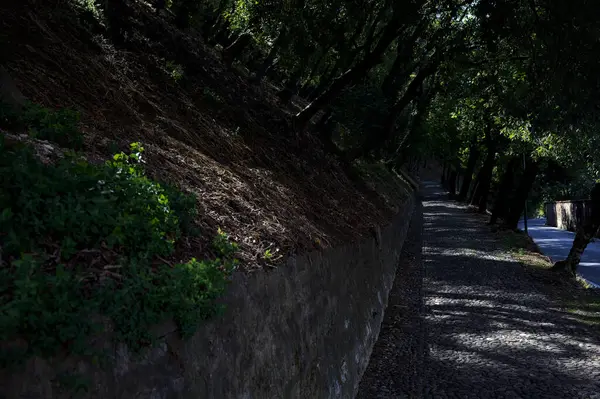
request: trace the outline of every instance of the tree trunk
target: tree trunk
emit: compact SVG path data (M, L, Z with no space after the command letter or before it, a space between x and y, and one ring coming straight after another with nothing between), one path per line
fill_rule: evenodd
M330 109L328 109L318 122L315 127L316 132L326 151L339 157L343 154L342 153L333 140L333 132L336 124L333 115L333 111Z
M498 191L498 195L495 201L489 224L495 224L499 218L504 218L507 208L508 200L514 184L515 170L518 169L520 157L512 157L508 163L505 171L501 179Z
M298 129L303 130L311 120L313 116L326 106L330 104L330 102L342 92L344 88L368 72L371 67L371 62L368 62L364 61L347 71L332 82L331 86L316 98L300 112L295 117L295 124Z
M491 183L493 171L493 163L494 159L492 157L492 162L490 167L486 170L486 173L482 176L482 180L480 181L479 190L479 196L477 204L479 213L486 213L487 209L487 205Z
M382 91L386 97L391 98L396 95L397 92L401 83L404 83L410 71L410 67L409 62L413 54L414 47L427 25L423 20L415 29L408 41L398 40L396 52L396 57L388 73L381 86Z
M305 97L309 100L312 101L321 95L328 87L330 83L332 74L333 66L325 70L323 74L319 78L319 84Z
M591 216L578 230L567 259L555 263L552 270L556 271L565 272L571 276L575 276L579 263L584 252L591 239L595 237L600 228L600 183L596 183L591 193Z
M223 51L223 59L225 64L230 67L235 60L239 57L247 46L251 43L252 37L251 33L243 33L229 46Z
M530 160L525 169L524 174L519 185L518 186L513 200L510 206L504 221L504 226L509 229L516 230L518 226L518 222L524 210L526 200L537 175L538 171L538 166L537 162Z
M389 46L399 34L396 18L392 18L385 28L384 32L373 51L366 54L361 61L333 81L330 87L321 94L318 97L295 116L295 124L296 128L303 130L308 124L314 115L326 106L346 88L350 84L365 76L373 67L383 61L383 55Z
M472 206L477 206L478 208L485 193L486 201L487 197L491 180L493 169L493 163L491 170L484 161L484 164L479 171L476 180L476 184L472 193L469 203Z
M441 177L440 183L441 183L443 187L445 185L446 177L446 172L447 162L445 161L444 160L443 165Z
M479 196L477 204L479 213L486 213L487 209L490 188L493 175L493 171L495 160L495 147L484 162L484 167L485 171L480 181L479 188Z
M448 190L449 190L451 177L452 176L453 168L451 163L450 162L446 170L445 180L445 184L444 188Z
M293 76L286 82L283 88L275 95L279 98L283 105L288 105L293 97L298 91L298 79Z
M277 94L278 97L284 105L287 105L291 100L293 96L297 93L298 89L299 81L304 72L305 66L307 64L301 63L294 71L284 85L284 86Z
M260 83L268 71L274 64L275 59L281 47L283 46L287 39L287 34L285 29L281 29L269 52L267 56L261 65L252 79L253 83Z
M469 156L466 169L464 173L464 178L457 199L459 201L463 201L467 198L472 181L474 172L479 156L479 150L475 142L471 144L469 152Z
M455 195L457 194L456 192L458 189L460 187L462 174L461 169L458 165L457 168L456 178L455 185L455 192L454 190Z
M458 176L458 172L453 168L450 173L448 181L448 185L449 195L450 198L454 198L454 197L456 193L456 183Z
M205 22L202 27L203 35L207 43L212 44L212 39L214 36L216 31L218 31L220 26L223 19L223 14L229 2L226 0L221 0L217 8Z
M485 140L487 148L487 154L482 167L479 172L477 179L478 183L470 203L472 205L477 206L480 213L485 213L487 209L487 203L491 182L495 160L496 148L496 143L492 136L492 124L491 117L487 119L485 134Z
M374 150L383 147L389 138L393 136L398 116L418 95L424 81L428 77L434 73L437 69L438 62L434 61L423 67L416 76L410 83L401 98L390 108L382 129L368 136L364 144L350 154L349 159L353 160L365 155ZM428 100L424 98L425 102L423 104L425 108L428 104Z
M323 50L320 55L315 62L309 74L304 83L301 87L299 91L301 96L306 95L310 86L312 81L316 75L322 63L322 62L332 46L328 45Z
M323 74L320 79L317 87L307 98L312 101L320 97L329 87L336 76L346 67L350 67L358 54L357 50L352 48L353 44L362 32L362 29L356 29L352 37L345 43L340 51L338 58L331 68L329 68ZM342 33L337 41L343 42L344 36Z
M401 139L394 153L394 162L398 162L405 152L410 146L411 140L420 133L422 122L426 114L426 112L437 89L435 86L423 93L423 89L421 88L422 93L418 101L416 108L416 112L408 124L408 129L402 129L406 132Z

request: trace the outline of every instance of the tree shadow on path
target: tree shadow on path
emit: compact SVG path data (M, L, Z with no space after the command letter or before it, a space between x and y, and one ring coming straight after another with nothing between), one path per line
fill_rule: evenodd
M446 200L443 192L436 184L425 184L424 217L425 221L424 246L425 272L424 292L426 308L425 320L428 338L424 397L440 398L600 398L600 342L595 331L569 315L537 288L535 283L518 262L514 261L486 226L484 218L466 211L466 207Z

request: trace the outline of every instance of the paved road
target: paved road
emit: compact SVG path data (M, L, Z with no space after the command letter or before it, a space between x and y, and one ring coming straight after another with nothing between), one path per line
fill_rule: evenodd
M600 344L597 334L585 325L571 318L537 288L535 283L519 264L503 251L486 224L487 218L466 211L463 205L448 201L436 184L425 184L423 257L425 261L425 276L424 285L426 347L424 388L421 396L407 396L402 393L380 397L399 398L406 397L443 398L600 398Z
M566 258L570 250L575 234L571 232L552 227L545 226L545 219L542 218L538 219L528 219L528 232L543 253L555 262ZM586 249L579 267L579 274L587 280L597 285L600 285L600 240L589 244ZM521 220L519 224L519 228L523 229L523 221Z

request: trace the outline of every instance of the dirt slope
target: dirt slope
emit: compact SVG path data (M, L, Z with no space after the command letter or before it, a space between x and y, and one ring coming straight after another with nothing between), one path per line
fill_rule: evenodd
M197 35L174 30L166 13L156 17L152 8L144 3L128 2L130 30L125 44L115 48L101 21L77 10L71 1L11 1L0 4L1 60L27 98L50 107L72 107L81 113L88 157L100 160L138 140L146 146L148 171L152 176L174 183L198 196L200 238L185 239L177 257L200 256L208 249L207 243L220 226L242 246L240 256L248 271L275 263L280 255L330 246L368 234L371 226L386 223L403 193L392 190L391 198L383 198L363 184L351 181L336 161L324 153L318 141L308 134L294 133L290 122L291 110L278 105L271 85L252 86L239 71L225 68L216 51L205 46ZM263 260L266 248L278 255L269 262Z

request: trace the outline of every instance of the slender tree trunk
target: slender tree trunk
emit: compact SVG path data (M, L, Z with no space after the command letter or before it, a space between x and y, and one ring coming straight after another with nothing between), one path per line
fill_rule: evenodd
M453 167L451 162L450 162L446 170L445 180L445 184L444 189L445 187L448 191L450 187L450 182L453 170Z
M309 93L306 97L307 99L312 101L315 99L327 89L331 81L333 74L332 72L335 67L331 67L326 69L323 74L319 79L319 82L316 88Z
M293 96L297 93L298 87L298 82L304 71L304 68L301 66L295 70L284 85L283 89L280 90L277 94L278 97L284 105L287 105L291 100Z
M566 259L556 262L552 268L553 271L565 272L570 276L575 276L577 271L578 266L585 250L590 241L596 236L600 227L600 224L596 223L588 223L577 231L576 235L569 253Z
M476 196L479 185L479 173L478 173L474 182L472 186L472 189L470 193L469 194L468 199L466 202L469 204L473 204L475 201L475 196Z
M499 218L504 218L507 208L508 200L514 184L515 170L518 168L520 157L512 157L508 163L505 171L501 179L497 195L492 212L489 224L495 224Z
M486 156L486 160L481 168L478 173L476 180L476 184L472 193L469 203L471 206L475 206L479 207L484 195L487 202L487 198L491 181L493 169L493 158L490 162Z
M313 101L321 96L327 90L338 74L340 74L344 67L350 67L358 54L358 50L352 48L353 45L362 32L363 28L362 27L355 30L352 37L348 41L344 41L344 33L340 34L337 41L340 42L345 43L339 53L340 54L335 62L321 77L317 87L308 97L309 100Z
M333 140L333 132L336 124L333 117L333 111L330 109L328 109L316 124L315 129L318 134L318 136L324 147L326 151L337 156L341 156L342 153Z
M266 74L269 69L273 66L276 58L279 51L283 46L287 40L287 34L286 29L282 28L279 32L277 37L272 46L267 56L261 65L252 79L252 81L256 83L260 83Z
M442 171L440 179L440 183L442 184L442 187L445 183L445 179L447 163L445 160L442 165Z
M300 95L302 96L306 94L308 89L310 86L313 79L316 75L322 63L332 46L328 45L321 53L317 60L315 62L305 82L300 89Z
M565 272L570 276L575 276L579 264L582 256L588 244L597 234L600 229L600 183L596 183L591 193L591 204L592 206L590 218L578 230L569 253L568 257L564 260L555 263L552 269L555 271Z
M228 0L220 0L219 5L210 18L206 20L202 27L203 36L208 43L211 43L214 33L218 30L220 25L223 18L223 14L228 4Z
M252 35L249 33L243 33L229 46L224 50L223 55L223 60L227 66L231 66L234 61L239 57L247 46L251 43L252 39Z
M458 164L457 169L456 179L455 186L455 195L459 188L461 183L462 172L460 167Z
M485 213L487 209L487 203L491 182L495 160L496 148L496 143L492 136L492 123L491 118L488 117L485 130L485 140L487 148L487 153L483 165L479 171L477 179L478 183L470 203L472 205L477 206L480 213Z
M436 90L436 87L430 89L425 93L421 94L416 109L416 114L411 119L407 129L399 129L406 132L401 139L394 153L395 162L399 162L405 151L410 145L411 140L420 133L423 119L434 95ZM375 116L375 113L371 113L371 116Z
M449 197L453 199L456 193L456 183L458 176L458 172L454 169L452 169L449 176L448 183Z
M487 210L487 205L491 183L493 171L494 163L494 157L490 157L491 160L487 168L484 164L485 169L485 173L482 175L482 179L480 180L478 198L477 204L479 213L485 213Z
M476 142L471 144L469 152L469 157L467 162L467 166L465 171L463 181L457 199L459 201L463 201L467 198L472 181L475 168L477 164L479 157L479 151Z
M537 162L530 160L525 169L524 174L519 185L518 185L515 196L504 220L505 227L513 230L517 230L518 222L524 210L525 204L538 172L538 166Z
M408 41L398 40L396 52L396 57L387 75L382 84L381 89L386 97L391 98L396 95L400 85L405 82L411 69L409 64L413 54L415 44L427 25L423 20L415 29Z
M223 20L215 27L209 43L212 45L221 44L225 47L229 46L232 42L230 36L227 22Z
M484 168L484 173L483 173L479 183L479 196L477 204L479 213L485 213L487 210L488 201L490 188L493 175L493 170L495 162L495 156L496 150L495 143L492 143L491 150L488 150L488 154L484 163L483 170Z

